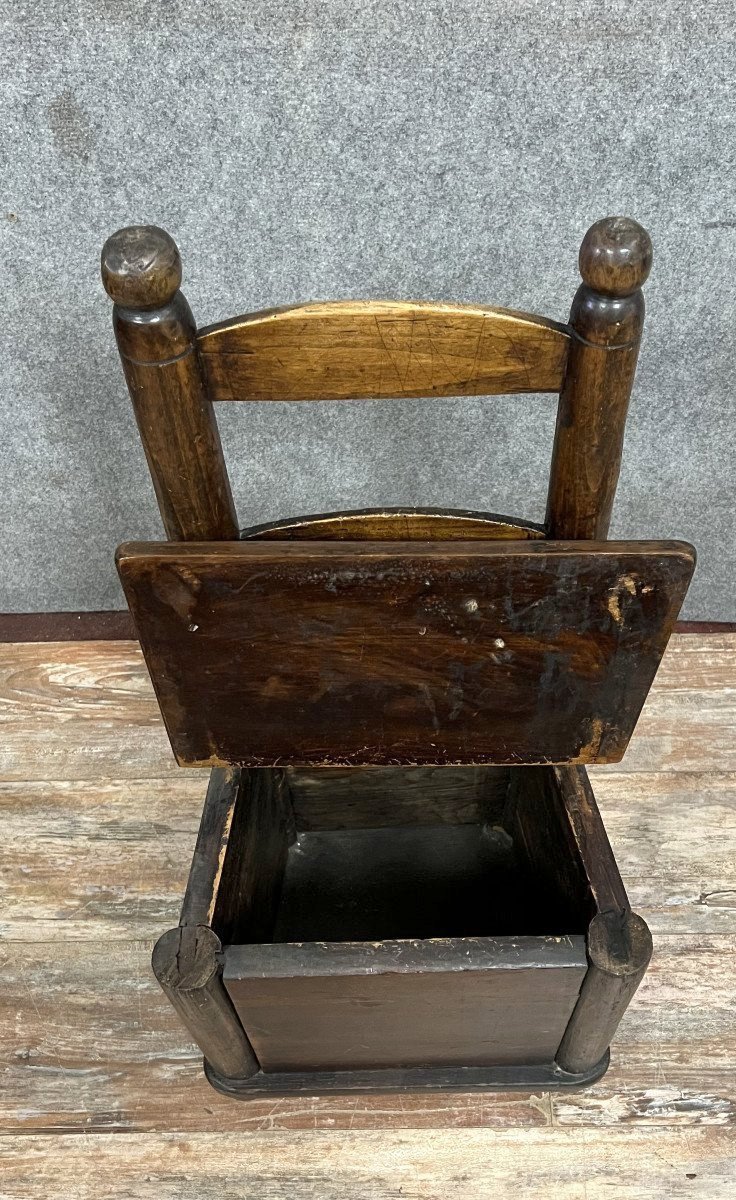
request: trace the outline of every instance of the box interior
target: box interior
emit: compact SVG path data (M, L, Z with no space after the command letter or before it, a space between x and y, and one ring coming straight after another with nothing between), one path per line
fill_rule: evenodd
M271 941L278 942L311 941L361 941L584 932L584 916L533 874L504 828L469 824L301 833L290 847Z
M268 906L259 905L259 921L250 921L246 912L229 941L241 943L345 942L440 938L579 934L586 932L591 908L590 887L581 862L565 847L559 797L541 768L515 771L515 797L508 799L509 773L490 768L456 771L449 781L441 769L417 779L411 768L376 770L356 788L344 772L319 780L319 796L315 799L313 771L306 783L295 770L290 773L283 842L271 867L272 882ZM548 807L548 864L528 854L518 814L526 801ZM571 865L564 878L559 880L555 867L556 857Z

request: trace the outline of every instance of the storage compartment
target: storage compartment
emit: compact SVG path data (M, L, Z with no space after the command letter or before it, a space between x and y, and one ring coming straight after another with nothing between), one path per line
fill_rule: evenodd
M580 768L472 768L295 769L213 772L179 931L212 929L223 946L218 1021L229 1010L258 1074L239 1083L220 1068L210 1076L234 1093L384 1086L545 1086L592 1079L603 1069L611 1022L617 1022L636 983L623 996L619 977L632 978L630 924L633 919L584 770ZM584 998L595 969L595 985L616 979L614 1002L599 1017ZM590 964L590 931L597 919L603 932L605 971ZM558 1050L578 1023L567 1058L581 1063L572 1074L558 1064ZM618 951L609 940L623 930Z
M581 886L582 907L573 903L532 870L503 826L470 824L457 826L400 827L300 833L289 849L271 942L416 940L498 936L583 934L587 928L585 892Z
M226 953L224 981L264 1071L320 1070L451 1065L482 1066L553 1060L586 972L584 913L532 872L504 828L471 824L300 833L289 850L270 944L231 946Z

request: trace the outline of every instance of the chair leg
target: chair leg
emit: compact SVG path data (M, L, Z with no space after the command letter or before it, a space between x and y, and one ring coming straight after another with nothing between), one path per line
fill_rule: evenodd
M576 1004L556 1056L558 1067L575 1074L591 1069L602 1057L611 1042L619 1023L645 972L651 957L652 941L648 927L641 917L627 909L621 912L602 912L592 919L588 933L588 949L589 967Z
M244 1079L258 1073L259 1064L223 984L220 957L222 947L219 938L208 926L179 926L163 934L154 947L152 958L153 971L163 990L208 1061L218 1074L228 1079Z

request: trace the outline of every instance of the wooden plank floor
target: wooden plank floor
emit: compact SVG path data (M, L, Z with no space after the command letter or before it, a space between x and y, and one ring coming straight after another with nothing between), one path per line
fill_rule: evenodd
M673 639L623 765L592 771L594 786L633 905L649 921L655 940L654 962L621 1028L608 1075L589 1091L576 1094L338 1097L241 1103L225 1100L204 1082L197 1053L158 990L148 967L152 942L177 919L206 782L205 774L179 771L172 760L138 648L131 642L0 644L1 976L0 1199L22 1197L286 1198L534 1198L579 1200L736 1196L736 633L678 635Z

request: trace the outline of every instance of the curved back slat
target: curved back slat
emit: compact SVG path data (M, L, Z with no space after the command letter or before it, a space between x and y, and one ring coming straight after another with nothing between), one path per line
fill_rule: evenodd
M501 309L438 303L371 301L315 303L260 312L201 330L197 338L201 364L210 397L217 401L293 401L478 395L559 391L563 383L569 339L566 327L539 317Z
M465 510L447 510L423 508L386 508L347 511L301 517L269 523L243 530L240 538L244 540L293 541L336 540L358 541L369 540L381 541L532 540L544 538L543 528L530 522Z

